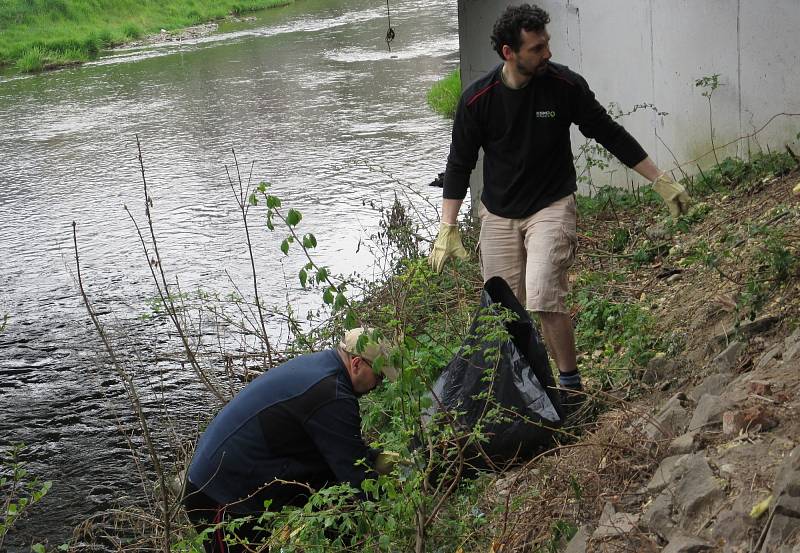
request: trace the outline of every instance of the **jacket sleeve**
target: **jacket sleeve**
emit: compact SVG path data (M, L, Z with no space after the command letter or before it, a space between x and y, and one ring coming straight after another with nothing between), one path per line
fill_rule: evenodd
M632 167L646 158L647 154L635 138L609 116L606 110L596 99L587 82L581 77L577 75L576 95L574 99L573 122L578 125L579 129L584 136L594 139L609 151L613 155L628 167Z
M305 428L339 482L347 482L360 491L362 481L366 478L374 478L378 475L373 471L377 452L367 447L361 435L361 418L359 413L357 400L353 398L339 398L328 402L316 410L305 422ZM359 459L363 459L367 462L356 464Z
M443 194L444 199L464 199L468 188L470 175L476 164L479 150L482 144L482 131L471 108L467 106L466 94L462 94L457 107L452 132L452 138L444 177Z

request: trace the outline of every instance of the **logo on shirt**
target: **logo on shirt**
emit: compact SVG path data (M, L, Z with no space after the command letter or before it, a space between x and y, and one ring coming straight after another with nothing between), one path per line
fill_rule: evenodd
M556 116L556 112L554 111L537 111L536 113L536 117L539 118L555 118Z

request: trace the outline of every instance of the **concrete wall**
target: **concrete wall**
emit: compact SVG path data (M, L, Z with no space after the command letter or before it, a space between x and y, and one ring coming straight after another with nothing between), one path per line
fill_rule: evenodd
M718 73L720 86L712 93L714 143L720 160L729 155L744 155L760 149L783 149L787 142L796 146L800 123L800 0L540 0L539 4L551 14L551 46L554 61L568 65L586 78L602 105L617 104L622 112L632 112L637 105L647 105L619 119L663 169L674 169L676 158L690 174L698 167L713 164L708 100L694 81ZM468 84L501 61L490 45L491 28L497 17L512 0L458 0L462 84ZM593 183L626 186L641 180L616 161L608 171L592 170ZM775 115L784 112L798 115L777 117L755 137L739 139L757 131ZM573 149L586 140L573 129ZM480 187L480 171L474 172L473 191Z

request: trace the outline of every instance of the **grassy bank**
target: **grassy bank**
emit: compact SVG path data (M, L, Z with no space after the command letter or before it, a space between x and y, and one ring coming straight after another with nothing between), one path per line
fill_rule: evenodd
M440 80L435 83L427 93L427 101L429 106L437 113L450 119L454 118L456 108L461 92L461 83L460 68L458 68Z
M52 67L83 62L95 58L103 48L121 44L164 29L173 30L253 10L289 4L294 0L173 0L169 2L122 0L9 0L0 4L0 67L10 66L26 73Z

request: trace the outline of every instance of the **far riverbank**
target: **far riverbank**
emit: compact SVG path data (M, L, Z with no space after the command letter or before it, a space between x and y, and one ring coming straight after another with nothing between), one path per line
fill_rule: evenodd
M258 10L293 4L294 0L176 0L162 3L150 2L133 2L129 0L102 0L96 3L85 0L61 0L56 7L40 1L22 3L0 4L0 28L4 29L0 37L0 68L24 73L34 72L82 63L97 58L104 49L136 42L146 43L161 38L179 40L182 36L191 37L204 36L216 31L216 22Z

